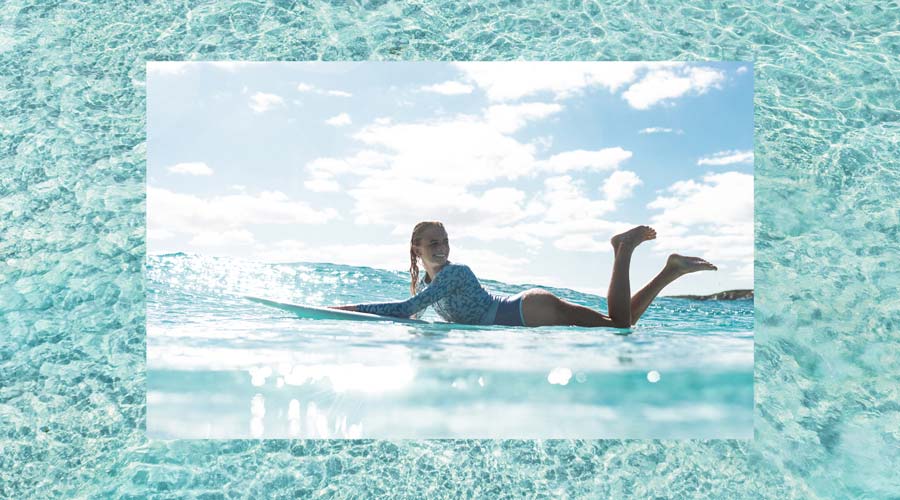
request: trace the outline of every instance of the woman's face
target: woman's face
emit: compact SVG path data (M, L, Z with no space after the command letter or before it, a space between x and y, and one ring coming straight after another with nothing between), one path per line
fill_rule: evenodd
M449 256L449 242L448 237L445 231L439 227L430 227L422 232L421 237L415 249L417 254L425 263L439 265L446 263Z

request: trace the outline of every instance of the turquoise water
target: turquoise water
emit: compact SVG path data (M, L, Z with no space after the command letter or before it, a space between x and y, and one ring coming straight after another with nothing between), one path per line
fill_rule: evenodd
M705 302L660 297L633 330L550 327L542 328L483 327L448 324L418 325L297 319L292 315L247 301L242 295L267 295L289 302L316 305L398 300L408 291L408 274L366 268L314 263L264 264L225 258L175 254L147 258L147 433L153 438L531 438L751 438L753 426L753 301ZM604 299L568 290L552 290L569 301L606 309ZM498 294L512 294L531 287L484 281L486 287ZM431 309L424 319L442 321Z
M898 345L900 260L897 250L900 118L897 3L628 2L531 4L511 1L469 3L311 2L45 3L10 0L0 7L0 498L385 498L895 498L900 490ZM145 164L146 60L753 60L755 91L756 287L754 440L641 440L148 440L146 434Z

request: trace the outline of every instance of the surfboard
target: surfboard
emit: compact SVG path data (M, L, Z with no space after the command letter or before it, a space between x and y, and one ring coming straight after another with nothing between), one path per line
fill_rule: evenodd
M400 323L421 324L432 324L426 321L356 312L319 307L279 302L257 297L245 296L245 298L253 302L285 311L289 312L300 318L319 320L338 320L361 321L387 321Z

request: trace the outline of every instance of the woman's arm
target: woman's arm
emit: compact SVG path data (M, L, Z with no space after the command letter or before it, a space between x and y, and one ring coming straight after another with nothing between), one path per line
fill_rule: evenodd
M408 299L400 302L361 304L355 306L355 311L388 316L407 318L423 310L432 304L455 292L464 276L462 272L461 266L448 265L438 273L430 286L423 291Z

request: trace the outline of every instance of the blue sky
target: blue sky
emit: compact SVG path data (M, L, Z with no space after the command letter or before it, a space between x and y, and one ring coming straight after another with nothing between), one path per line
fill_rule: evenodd
M668 253L702 256L720 267L719 272L688 275L668 287L662 295L753 287L753 77L750 63L529 63L206 63L148 63L148 253L188 252L278 262L315 261L404 270L408 267L408 236L419 220L443 220L451 240L451 261L468 264L480 277L510 282L566 287L605 295L612 266L611 235L638 224L653 225L659 238L638 248L632 263L632 287L636 290L660 270Z

